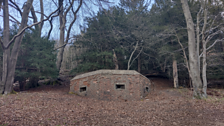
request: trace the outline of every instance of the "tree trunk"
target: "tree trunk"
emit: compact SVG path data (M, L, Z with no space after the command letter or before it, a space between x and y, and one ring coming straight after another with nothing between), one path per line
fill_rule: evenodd
M204 5L204 23L202 31L202 36L203 52L203 58L202 71L202 75L203 85L202 92L203 98L207 98L207 77L206 73L207 69L206 54L207 56L206 52L207 48L206 49L207 41L205 39L205 34L204 34L207 24L207 7L206 9Z
M43 0L40 0L40 7L41 13L41 17L40 21L44 20L44 13L43 4ZM41 38L41 34L42 28L44 24L44 22L43 22L38 25L39 27L39 32L38 34Z
M61 67L61 66L63 59L64 47L63 47L59 49L57 63L57 68L59 71L60 73ZM59 42L61 42L62 43L60 44L59 44L60 47L60 45L62 46L63 45L62 42L64 42L64 40L60 40L62 39L60 36L60 38ZM64 36L64 34L63 32L62 34L60 30L60 35L61 36Z
M202 82L200 76L199 65L198 61L199 55L197 54L195 37L194 26L193 19L192 19L187 0L181 0L183 10L186 21L188 34L188 40L189 58L190 71L191 75L192 83L194 90L194 97L197 98L202 98L201 87L202 89Z
M23 36L23 34L22 34L16 38L12 49L11 52L11 56L10 53L10 48L6 49L4 49L3 60L3 69L2 84L4 84L4 88L2 90L2 88L0 89L1 93L7 94L11 92L12 88L13 80L14 82L15 69L18 56L19 50ZM4 24L4 38L3 42L5 46L9 41L9 21L8 4L7 0L5 0L4 3ZM18 31L20 32L27 24L28 18L29 13L32 6L33 0L28 0L24 6L23 10L22 19L20 26Z
M39 37L41 37L41 33L44 22L41 23L37 25L35 25L35 30L36 28ZM31 14L33 18L33 23L34 23L38 22L36 14L33 5L31 9ZM41 17L40 21L44 20L44 15L43 4L43 0L40 0L40 8L41 12L39 13L41 13Z
M8 68L8 62L10 55L10 49L7 49L3 51L3 64L2 79L0 85L0 94L4 93L6 81L7 80ZM6 38L5 36L4 39Z
M4 34L3 40L3 44L6 45L7 45L7 44L9 41L9 17L8 4L8 0L4 0L3 3L3 18L4 16L3 21L4 25L3 36ZM0 93L2 94L4 92L6 80L7 75L8 71L8 62L10 55L10 49L7 49L3 50L3 66L2 77L0 85Z
M196 29L197 43L197 52L198 58L198 62L199 68L198 66L199 70L200 72L200 56L199 58L200 49L199 51L200 45L200 25L199 27L200 23L200 14L202 10L202 8L200 8L199 12L197 14L197 20Z
M61 65L63 60L63 56L64 50L65 47L68 42L71 29L76 20L76 15L81 7L82 5L82 0L80 0L80 2L78 7L75 12L73 9L73 4L75 0L72 0L70 3L69 7L65 10L63 8L63 0L59 0L59 4L60 8L59 12L60 28L60 35L59 46L59 50L57 62L57 68L59 71L60 73ZM67 35L66 34L66 39L64 42L65 33L65 29L67 13L71 10L72 7L72 12L74 17L71 23L70 24L68 29L66 33Z
M65 19L63 19L67 17L64 17L63 12L63 0L59 0L59 2L58 0L60 8L59 13L60 27L60 34L59 47L60 47L62 48L59 48L57 63L55 64L57 64L57 68L59 71L60 72L62 60L63 60L64 47L61 47L62 46L64 45L64 38L65 32L64 34L65 26Z
M203 41L203 62L202 66L203 64L202 71L202 75L203 83L203 87L202 91L203 93L203 97L206 98L207 96L207 78L206 73L207 69L206 71L207 66L206 59L206 41Z
M166 72L166 68L167 58L166 56L163 67L161 67L163 72L165 73Z
M177 62L174 58L173 60L173 78L174 84L174 88L177 88L179 86L178 81L178 75Z
M113 61L115 66L115 70L118 70L119 69L117 57L115 52L113 48Z

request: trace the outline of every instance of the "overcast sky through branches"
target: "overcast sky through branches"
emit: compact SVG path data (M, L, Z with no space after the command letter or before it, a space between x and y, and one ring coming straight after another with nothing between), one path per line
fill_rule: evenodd
M71 33L72 35L70 36L80 34L80 25L82 26L84 25L84 21L83 21L86 17L90 17L96 15L100 7L101 8L107 8L110 6L118 5L119 1L120 0L110 0L111 3L105 4L102 3L102 6L97 6L97 2L88 2L84 5L82 7L77 16L77 19L75 23L72 28ZM57 4L58 0L53 0L56 2L52 2L52 0L43 0L44 4L44 11L45 15L48 15L52 12L57 8ZM55 40L59 39L59 33L60 35L59 28L59 19L57 16L53 21L53 29L50 38ZM19 21L21 21L21 17L18 11L13 8L9 6L9 14L11 15ZM47 21L45 21L44 24L42 31L42 36L47 36L48 32L50 28L50 23ZM39 0L34 0L33 4L34 10L40 12L40 5ZM27 0L13 0L13 1L20 7L21 11L24 4ZM3 29L3 10L1 10L0 15L1 15L0 20L0 28ZM72 13L68 13L68 15L66 16L70 17L71 15L71 19L70 21L68 17L67 19L67 26L71 22L73 15ZM28 25L31 25L33 22L34 21L30 18L29 17ZM39 22L40 20L40 14L38 13L36 13L36 15L38 19ZM64 5L68 4L68 0L64 0ZM11 22L10 20L10 26L11 26L16 23L15 22ZM74 7L76 7L76 4L78 3L74 3ZM10 19L14 20L11 18L10 18ZM31 18L31 13L30 16Z

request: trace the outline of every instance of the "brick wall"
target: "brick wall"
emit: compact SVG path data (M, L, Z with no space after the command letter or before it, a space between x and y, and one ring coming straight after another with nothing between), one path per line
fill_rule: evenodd
M81 96L83 96L100 99L103 100L140 100L147 95L150 91L150 87L151 83L149 79L140 74L120 74L112 73L114 74L108 73L99 73L95 74L91 74L88 76L84 76L76 79L72 79L70 83L70 92L72 92Z

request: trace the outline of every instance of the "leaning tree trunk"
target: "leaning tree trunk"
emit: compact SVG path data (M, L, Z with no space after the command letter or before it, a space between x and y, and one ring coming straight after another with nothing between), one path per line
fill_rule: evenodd
M132 57L136 50L138 46L138 42L137 40L135 47L130 56L128 62L127 70L129 70L131 66L131 61Z
M192 82L192 83L194 90L194 97L197 98L202 98L202 94L201 90L202 86L202 82L200 76L199 65L198 61L199 55L197 54L196 45L195 34L194 30L194 26L193 19L192 19L187 0L181 0L183 10L186 21L188 34L188 41L189 57L189 61L190 71Z

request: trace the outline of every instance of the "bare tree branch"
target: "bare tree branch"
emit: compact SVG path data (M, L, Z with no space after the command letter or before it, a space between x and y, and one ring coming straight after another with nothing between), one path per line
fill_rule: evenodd
M219 33L224 30L224 28L221 28L221 29L209 35L208 36L206 40L206 42L210 41L213 37Z
M216 25L215 27L209 29L204 33L208 33L211 32L215 30L221 26L224 25L224 24L218 24L220 25ZM206 37L207 37L207 36L206 35Z
M74 13L74 11L72 6L74 2L74 0L71 2L70 1L70 6L69 7L66 11L65 14L67 14L69 10L69 8L71 8L74 16L74 18L70 25L69 24L68 33L67 31L68 35L67 33L66 39L65 43L61 46L54 49L55 50L65 47L68 43L68 41L70 38L69 39L70 34L69 34L74 23L76 20L77 16L76 15L80 8L81 8L83 1L84 0L80 0L80 3L78 7Z
M137 56L133 59L130 65L130 68L131 66L136 59L138 58L141 53L143 49L143 46Z
M39 13L40 14L45 16L43 17L47 17L48 16L43 13L38 11L35 11L35 13Z
M37 22L37 18L36 14L34 10L34 7L32 5L30 12L31 10L31 14L33 19L33 23L36 23ZM38 29L38 25L35 25L35 29L37 30Z
M13 16L9 15L12 19L9 19L12 22L14 23L20 24L20 22L17 20ZM0 15L1 17L3 17L3 15ZM13 19L13 20L12 20ZM14 21L15 20L15 21Z
M67 33L65 44L69 42L68 41L70 34L69 34L73 25L75 22L77 17L77 13L81 7L82 5L82 1L84 0L80 0L80 3L78 7L74 13L74 11L72 6L72 10L74 17L74 18L70 25L69 26L68 31L68 35ZM72 5L74 1L74 0L73 1L71 4Z
M217 40L210 45L206 50L208 50L214 46L217 42L221 42L224 41L224 38L220 40ZM200 56L201 58L203 55L203 53L201 53Z
M139 41L137 41L134 49L131 54L128 62L128 66L127 70L131 69L130 68L130 62L132 57L138 46Z
M70 43L66 43L61 46L54 49L55 50L62 48L63 48L68 44L73 44L71 41Z
M8 0L14 5L13 7L10 3L9 5L14 8L19 11L19 12L22 17L22 12L18 5L14 2L12 0ZM14 6L15 6L16 7L14 7Z
M53 0L51 1L57 6L59 5Z
M190 70L187 56L183 46L181 42L180 41L180 40L176 32L175 32L178 42L179 43L181 47L183 52L186 65L187 68L189 73L190 77L192 77L191 74Z
M52 23L53 18L52 16L50 22L49 20L50 26L51 26L49 31L48 34L47 39L51 38L50 37L51 32L53 28L53 24Z
M58 16L58 14L53 16L52 15L60 9L58 8L53 12L45 19L38 22L31 24L33 25L27 26L24 28L12 38L6 46L2 43L4 42L1 42L3 50L4 49L8 49L10 46L18 36L19 36L28 28L30 28L38 24L39 24L44 21L48 20L51 16L54 17Z
M50 30L48 32L47 39L51 38L50 37L50 35L53 29L53 26L52 21L55 16L53 18L52 16L50 20L48 20L50 24ZM42 15L47 18L48 16L41 12L37 11L34 12L37 13L38 13Z
M213 25L215 21L219 14L217 15L216 15L212 22L212 24L211 24L209 29L211 29L211 28Z
M64 15L66 17L68 12L69 12L73 5L74 1L74 0L71 1L73 2L68 1L70 2L70 5L65 12Z

